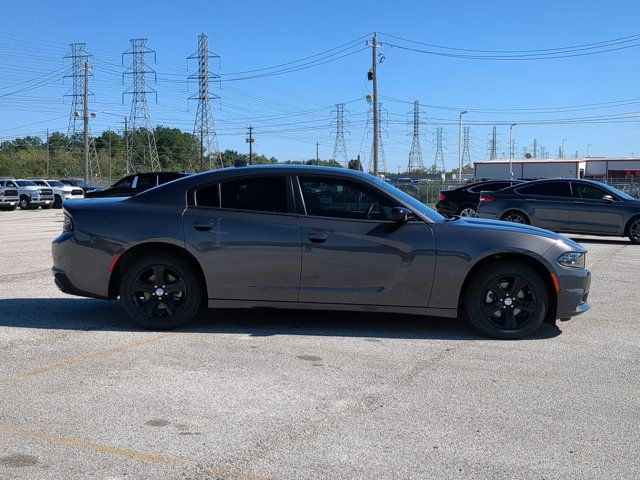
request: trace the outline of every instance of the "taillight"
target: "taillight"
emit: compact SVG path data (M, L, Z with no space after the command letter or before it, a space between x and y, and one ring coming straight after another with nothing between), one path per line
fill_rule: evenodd
M442 193L440 193L438 197L439 201L444 201L446 199L446 195Z
M486 195L480 195L480 202L490 202L494 201L494 198Z
M63 232L70 232L74 230L74 226L73 221L71 217L65 213L64 215L63 224Z

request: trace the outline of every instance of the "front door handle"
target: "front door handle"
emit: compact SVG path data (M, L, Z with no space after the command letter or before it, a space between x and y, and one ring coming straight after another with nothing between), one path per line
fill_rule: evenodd
M211 223L201 222L198 222L194 223L194 229L198 231L208 231L212 230L213 226L213 224Z
M307 236L309 240L310 241L314 243L322 243L326 241L328 237L326 233L316 232L312 232L314 233L309 233Z

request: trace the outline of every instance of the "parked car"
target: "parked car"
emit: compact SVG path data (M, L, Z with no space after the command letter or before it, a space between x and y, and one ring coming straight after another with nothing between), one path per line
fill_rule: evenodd
M52 244L54 281L63 292L88 297L118 299L133 320L150 329L172 328L191 320L202 306L233 308L268 307L408 313L454 317L461 313L484 334L500 338L520 338L533 334L545 319L568 318L588 310L590 274L585 267L585 248L566 237L530 226L470 218L446 219L409 195L368 174L346 169L309 166L257 166L225 169L188 176L129 198L98 199L66 202L63 232Z
M0 180L0 210L7 210L12 211L16 209L18 205L19 201L19 195L17 187L7 186L3 186Z
M446 216L452 216L456 215L470 217L475 217L477 208L480 198L480 192L485 191L490 192L499 190L518 184L525 182L521 180L488 180L465 185L454 189L441 191L439 195L439 200L436 206L436 210L440 213Z
M79 179L61 179L60 182L66 185L82 188L86 195L87 192L101 190L101 188L97 186L91 185Z
M533 181L481 196L477 215L483 218L499 219L524 224L529 224L558 232L614 236L628 236L633 243L640 244L640 201L614 188L599 182L580 179L554 179Z
M144 191L170 181L190 174L175 172L154 172L152 173L144 173L129 175L123 178L107 189L89 192L85 196L89 198L120 197L126 197L136 195Z
M10 187L18 190L19 198L19 205L21 209L32 209L40 206L44 209L48 209L52 206L54 198L52 189L48 187L39 187L33 182L29 180L0 179L0 187Z
M64 201L70 199L84 198L84 190L79 187L75 187L67 185L57 180L32 179L32 181L37 185L43 187L48 187L52 189L54 195L53 208L60 209Z

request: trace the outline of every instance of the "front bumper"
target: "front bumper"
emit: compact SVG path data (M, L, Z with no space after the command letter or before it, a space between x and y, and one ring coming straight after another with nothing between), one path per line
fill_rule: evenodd
M14 206L18 205L19 199L18 197L4 197L0 199L0 207Z
M557 301L556 318L565 319L582 314L590 309L590 305L588 302L588 298L591 280L591 275L589 271L585 269L576 269L575 271L569 272L558 272L558 281L560 289L557 294Z
M54 199L53 197L31 197L30 202L31 204L36 205L48 205L53 203Z

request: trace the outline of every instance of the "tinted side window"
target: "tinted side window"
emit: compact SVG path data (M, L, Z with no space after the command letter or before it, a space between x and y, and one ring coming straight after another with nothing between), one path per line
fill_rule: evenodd
M133 180L136 176L128 176L115 183L112 188L117 189L130 189L132 186Z
M535 195L559 197L571 197L571 191L569 182L546 182L524 186L517 189L518 193L529 195Z
M213 207L217 208L220 207L219 184L215 183L217 184L210 185L200 188L196 191L196 205L200 207Z
M603 196L609 194L609 193L595 186L589 184L577 183L573 183L574 192L578 192L574 195L580 197L584 199L593 199L602 200Z
M139 190L146 190L155 187L157 184L157 175L139 175L138 180L136 188Z
M496 182L477 186L471 188L470 191L477 193L484 191L494 191L501 190L512 185L508 182Z
M374 189L356 182L346 180L316 177L300 177L300 182L307 212L308 215L354 219L391 220L391 209L396 205L387 197Z
M222 208L261 211L268 212L285 213L289 212L288 207L286 185L286 178L283 176L275 176L271 177L257 177L226 181L221 183L222 203Z

